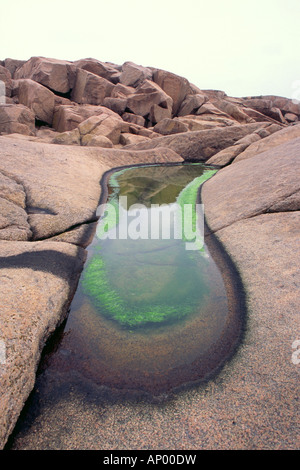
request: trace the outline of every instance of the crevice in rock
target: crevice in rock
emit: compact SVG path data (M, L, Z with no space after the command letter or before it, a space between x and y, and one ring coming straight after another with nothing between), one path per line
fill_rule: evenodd
M37 119L35 119L35 126L37 130L42 127L46 127L51 128L51 125L48 123L44 121Z
M234 221L215 230L210 229L210 233L206 234L208 235L213 234L219 233L218 232L231 226L241 221L250 219L263 215L275 214L286 213L299 212L300 214L300 209L296 209L294 210L286 210L270 211L266 211L264 210L260 212L255 213L255 214L244 217L241 217L241 218Z
M61 235L67 234L78 228L79 228L85 225L88 226L98 221L99 219L99 217L94 217L86 221L81 222L72 226L71 226L65 230L56 233L48 237L39 237L33 240L30 240L35 242L38 241L50 241L55 238ZM76 245L80 245L80 243L76 243ZM71 244L74 244L72 243L68 242Z

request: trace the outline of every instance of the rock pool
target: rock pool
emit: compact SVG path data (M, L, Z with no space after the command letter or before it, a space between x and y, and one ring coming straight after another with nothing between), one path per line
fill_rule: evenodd
M199 185L216 171L199 164L143 166L121 169L108 173L103 180L103 201L116 208L114 221L102 203L102 214L94 239L88 248L88 256L65 327L55 353L47 358L48 373L59 375L62 382L67 381L70 374L80 375L82 381L91 381L99 386L119 392L148 394L155 396L173 391L208 378L217 371L233 352L241 333L242 325L230 264L211 235L205 237L205 244L197 249L187 249L185 237L172 236L164 238L163 232L168 222L175 234L176 217L170 219L165 215L174 214L179 204L196 203ZM143 231L142 223L151 216L151 211L162 207L160 224L155 237L150 236L150 222L147 231ZM135 223L135 233L141 236L129 237L126 231L130 223ZM136 221L137 211L132 217L132 207L139 208L139 225ZM189 215L195 228L195 211ZM123 204L126 196L126 207L121 207L120 200ZM121 230L127 235L120 239ZM111 236L103 236L104 231Z

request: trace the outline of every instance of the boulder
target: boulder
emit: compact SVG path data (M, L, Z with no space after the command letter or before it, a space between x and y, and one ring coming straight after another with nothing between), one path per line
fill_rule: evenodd
M284 116L285 120L290 123L297 122L298 120L298 116L296 114L290 113L286 113Z
M136 90L135 89L135 88L128 86L126 86L120 83L119 83L115 85L111 92L111 97L116 98L121 98L123 99L130 95L134 94Z
M274 123L278 122L277 121L270 117L252 108L247 107L243 107L243 112L249 116L251 118L255 120L253 121L260 122L264 122L268 121Z
M129 124L125 123L122 119L116 119L112 116L107 115L103 114L100 118L99 122L94 128L94 129L89 132L90 135L97 136L99 135L104 136L107 138L115 145L119 144L120 136L122 131L125 132L129 129Z
M219 109L213 104L211 102L207 102L203 104L196 112L197 115L203 115L203 114L207 115L212 114L212 115L221 116L230 119L230 118L233 119L232 116L231 116L225 112Z
M148 116L149 121L152 126L153 126L161 121L166 119L170 119L172 114L170 108L166 108L156 104L155 104L151 106L149 115Z
M77 71L75 84L71 94L72 100L79 104L83 104L102 105L105 97L109 96L112 90L114 85L110 82L104 78L82 69L78 69Z
M225 92L220 90L206 89L202 90L202 92L207 96L209 100L213 100L215 99L220 100L227 99L227 96Z
M266 151L276 147L295 138L300 137L300 123L299 125L291 126L278 130L274 133L260 141L256 142L251 145L236 158L233 163L234 163L251 158ZM267 129L270 133L271 126L267 127Z
M209 114L207 115L204 114L199 116L195 115L186 115L188 116L173 118L187 125L189 130L192 131L211 129L217 127L222 127L231 126L237 123L234 120L223 117L219 117Z
M8 69L0 65L0 83L1 81L4 83L5 87L5 96L10 97L11 97L12 91L12 81L11 74Z
M50 90L38 83L30 79L21 79L17 80L18 86L18 97L19 103L24 105L31 109L37 119L47 123L51 125L52 124L54 108L55 104L55 96Z
M80 133L78 129L72 129L74 130L64 132L57 135L53 138L51 142L55 144L66 145L80 145Z
M243 110L243 109L231 102L229 102L225 100L213 100L212 103L215 107L222 111L226 114L230 116L238 122L242 123L246 123L255 122L253 118L249 117Z
M172 111L172 106L173 102L171 98L158 86L154 83L146 79L142 84L137 87L136 93L128 97L127 106L129 110L133 113L143 117L149 117L151 110L154 105L158 105L162 108L167 110L168 117L171 117Z
M85 59L81 59L73 62L74 65L79 68L87 71L104 78L112 82L114 76L119 73L118 69L113 66L112 64L104 62L99 61L93 58L87 58Z
M14 75L15 71L23 65L24 65L26 61L24 60L19 60L8 58L7 57L4 61L4 65L6 69L8 69L10 73L12 78L14 78Z
M4 105L0 105L0 133L4 134L8 134L17 133L31 136L35 135L35 116L32 111L25 106L20 104L8 104Z
M178 120L174 119L163 119L158 123L154 126L153 131L163 135L178 134L176 133L186 132L189 130L188 126L184 123Z
M103 113L99 115L94 115L83 121L78 125L78 129L80 133L81 136L83 136L91 133L108 115L104 113Z
M140 126L145 126L145 119L141 116L136 115L131 113L126 112L122 114L122 119L127 122L139 125Z
M228 147L218 152L206 161L207 164L210 165L218 166L222 167L227 165L231 163L234 159L236 157L247 148L247 145L239 144L238 146L236 142L236 144Z
M168 95L172 98L173 102L172 111L174 117L178 112L183 102L187 95L191 93L190 85L188 80L175 74L162 70L156 70L153 75L153 81Z
M112 142L109 138L104 135L99 135L87 134L81 137L81 145L86 146L99 147L106 148L110 148L114 147Z
M247 135L239 140L231 146L224 149L219 152L209 159L206 163L212 165L225 166L231 163L234 159L236 157L248 147L252 143L259 140L265 136L263 131L265 131L267 136L269 133L264 129L259 129L252 134Z
M124 113L127 106L127 100L126 98L122 98L106 97L105 99L104 97L103 106L104 106L110 109L116 113L120 115L122 115Z
M6 90L5 83L2 81L0 81L0 105L9 104L14 104L10 101L12 101L12 98L10 98L6 97Z
M300 104L295 103L291 99L280 97L269 95L271 96L264 96L245 98L243 100L243 104L247 107L252 108L272 118L281 122L284 122L282 114L290 112L300 116Z
M205 95L201 94L196 94L192 95L188 95L182 103L180 108L178 112L178 116L182 116L191 115L195 113L208 99Z
M59 132L63 132L75 129L82 122L92 116L97 116L102 114L111 115L116 119L121 119L119 115L107 108L102 106L84 105L80 105L60 105L54 109L53 122L52 126L55 130Z
M81 123L78 127L81 136L88 136L86 135L95 136L104 136L110 140L114 144L118 144L120 138L121 132L128 132L130 125L126 123L118 116L118 119L108 114L104 113L98 116L92 116L86 120ZM82 143L87 142L88 138L82 140Z
M135 64L132 62L125 62L122 67L122 72L120 76L120 82L122 85L136 87L145 80L152 80L152 71L145 67Z
M159 134L158 134L151 129L145 128L142 126L137 125L139 124L130 124L128 130L129 131L125 131L123 128L122 132L129 132L129 133L142 136L147 137L151 139L157 137L159 137Z
M149 137L128 133L122 133L120 136L120 144L124 146L127 145L138 143L147 140L149 140Z
M260 98L269 100L272 102L272 106L275 107L279 108L284 114L287 113L291 113L296 114L299 118L300 116L300 102L296 102L296 100L294 100L282 97L270 95L267 95Z
M187 132L166 136L159 137L143 143L127 146L128 149L143 150L152 148L163 147L171 148L178 153L187 161L205 161L221 150L232 145L246 135L251 134L256 130L262 127L262 123L250 123L252 124L237 125L225 127L217 127L213 129L205 130L201 131ZM265 126L269 125L265 122Z
M263 214L267 214L271 212L290 211L300 210L300 183L299 179L300 169L300 137L285 142L281 145L269 149L251 158L229 166L221 170L210 180L203 185L202 196L204 201L209 201L209 211L206 207L206 215L209 221L210 228L214 233L239 221L247 219ZM269 138L262 140L261 145Z
M70 92L70 90L74 87L76 67L70 62L61 60L39 57L32 57L19 68L15 71L14 78L17 79L29 78L39 83L56 92L65 94Z

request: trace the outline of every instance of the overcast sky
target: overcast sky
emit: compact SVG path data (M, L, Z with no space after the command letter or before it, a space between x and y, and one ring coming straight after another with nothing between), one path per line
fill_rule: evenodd
M53 0L46 2L39 0L0 0L0 58L28 59L33 56L40 56L71 60L90 57L119 64L129 61L142 65L160 68L182 75L201 89L221 89L231 96L244 96L266 94L300 98L300 0L148 0Z

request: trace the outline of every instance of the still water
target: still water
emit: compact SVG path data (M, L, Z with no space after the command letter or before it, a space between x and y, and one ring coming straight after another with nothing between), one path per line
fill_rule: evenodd
M195 249L187 249L186 238L178 236L178 220L175 216L181 203L191 203L195 206L199 184L213 174L211 168L198 164L142 166L112 172L106 176L103 187L105 199L115 209L113 221L109 216L108 206L101 206L102 214L94 239L87 249L88 255L66 323L60 330L49 352L44 358L37 377L36 387L31 399L32 407L59 400L72 382L85 393L89 383L99 396L114 397L147 396L151 398L162 396L208 379L220 369L228 357L232 355L239 341L243 325L236 281L230 261L213 236L206 236L204 245L199 244ZM160 217L152 219L153 213L162 205ZM195 229L195 210L188 219ZM129 238L127 229L131 223L134 228ZM165 236L167 225L169 225L171 236ZM179 230L182 236L182 225Z

